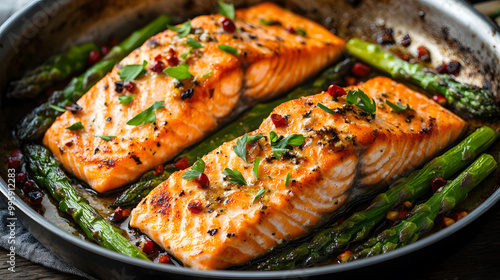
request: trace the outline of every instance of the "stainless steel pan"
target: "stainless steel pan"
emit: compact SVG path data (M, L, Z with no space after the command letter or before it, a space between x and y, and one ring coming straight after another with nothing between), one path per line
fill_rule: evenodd
M321 0L292 0L278 2L294 11L320 22L346 39L352 36L359 36L374 41L379 31L392 27L397 41L408 32L414 40L409 50L423 44L431 49L433 60L436 64L453 59L460 61L464 67L459 79L492 89L496 97L500 100L498 78L500 71L499 61L500 53L500 36L495 26L461 0L372 0L357 1ZM44 0L33 3L12 17L0 28L0 89L4 89L10 79L55 53L71 45L88 41L103 43L112 35L122 37L163 13L172 15L179 22L197 15L216 11L216 1L188 0L111 0L107 1L77 0ZM152 263L127 257L103 248L72 235L56 226L34 211L16 196L16 214L36 237L62 259L91 275L106 279L118 279L127 277L148 278L154 275L184 278L302 278L330 274L358 274L383 269L388 262L399 262L404 256L411 258L429 246L459 231L478 218L500 199L500 192L496 191L487 198L474 198L473 204L480 205L458 224L438 232L414 244L383 255L340 265L332 265L289 271L265 272L227 270L223 271L198 271L187 268ZM8 196L7 171L5 155L16 143L10 135L14 124L34 104L23 104L6 99L4 90L0 96L0 173L0 189L3 200ZM255 0L237 0L236 7L243 7L259 2ZM361 2L354 6L348 2Z

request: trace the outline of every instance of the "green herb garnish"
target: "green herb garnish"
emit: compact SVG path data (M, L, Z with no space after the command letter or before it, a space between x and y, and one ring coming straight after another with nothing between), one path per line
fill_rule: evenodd
M361 90L359 88L358 90L352 91L349 90L346 97L346 104L352 104L372 115L374 115L376 111L376 105L375 100L372 99Z
M270 25L280 25L282 24L278 21L271 19L260 19L260 22L261 24L269 26Z
M84 127L80 121L78 122L77 122L65 128L73 131L79 130L84 128Z
M155 115L155 110L166 107L163 105L164 101L155 101L153 105L140 113L131 119L127 122L127 125L137 126L143 124L150 123L154 124L156 122Z
M191 46L186 52L181 55L181 58L186 59L186 58L193 49Z
M98 137L102 139L107 142L111 141L113 139L117 137L115 136L100 136L94 135L94 137Z
M398 101L396 105L388 100L386 100L386 104L390 106L394 111L399 112L399 111L412 110L409 105L408 103L406 107L404 107L402 103Z
M183 63L176 67L172 67L164 69L163 72L176 79L180 81L186 80L187 79L193 77L191 73L189 71L189 67L185 64Z
M235 12L234 5L232 4L224 3L223 1L219 0L218 1L218 10L221 15L225 17L229 18L233 20L235 19Z
M139 76L145 73L145 66L147 65L147 61L143 61L143 64L136 64L126 65L122 67L118 74L120 78L121 79L126 82L130 82L137 78Z
M195 49L198 48L204 48L204 46L200 43L197 41L191 38L187 38L186 44Z
M182 178L189 181L192 180L200 175L204 173L205 168L205 164L203 160L202 159L198 157L198 159L193 165L191 168L191 170L185 171L182 176Z
M251 143L260 139L264 137L262 134L254 134L256 135L252 135L248 136L247 142L245 143Z
M295 33L300 35L302 36L306 36L306 31L304 29L300 28L299 28L295 30Z
M263 195L266 191L267 190L263 188L259 190L255 196L252 202L253 203Z
M331 114L336 114L336 112L322 104L322 103L319 102L315 105L324 111Z
M211 75L212 75L213 71L211 71L207 73L202 76L203 77L207 77Z
M238 169L233 169L225 168L225 171L224 169L223 174L229 177L228 181L239 185L246 186L247 184L247 183L240 171L236 170Z
M254 174L256 179L258 179L258 170L261 158L260 160L260 157L256 157L253 167L253 172Z
M288 172L285 179L285 186L288 186L290 178L290 171L288 171Z
M218 48L223 51L234 55L239 55L238 51L237 49L227 45L221 44L223 45L218 45Z
M287 137L280 140L278 140L278 135L273 131L271 131L270 134L271 149L276 157L276 158L280 158L282 154L289 150L293 149L292 145L293 146L299 146L303 144L306 138L305 136L298 134L292 134Z
M50 105L50 109L51 108L56 111L64 113L64 112L67 110L58 106L52 105Z
M122 95L118 97L120 101L120 104L124 105L128 104L133 101L133 98L137 95L133 94L130 94L132 95Z
M233 151L246 162L247 162L246 155L246 146L247 144L262 138L264 136L260 134L259 134L248 136L246 132L241 138L237 140L237 145L232 147Z
M183 37L188 36L186 35L190 34L192 27L190 22L189 20L185 22L178 27L172 25L168 25L167 23L167 28L178 33L178 36L182 38Z

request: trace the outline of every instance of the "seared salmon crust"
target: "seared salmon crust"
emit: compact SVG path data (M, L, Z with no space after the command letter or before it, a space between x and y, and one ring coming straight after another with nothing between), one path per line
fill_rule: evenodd
M287 127L276 128L270 117L265 119L259 129L249 134L267 136L247 145L247 161L237 155L233 149L238 139L226 143L202 158L206 165L204 171L211 185L206 189L201 189L194 180L188 181L181 176L190 169L177 172L151 192L132 212L130 224L144 233L186 265L198 269L220 269L243 264L268 252L280 244L301 237L312 228L318 226L344 204L368 193L379 191L401 175L408 172L437 154L463 134L466 129L466 122L426 97L385 77L377 77L349 90L361 89L377 103L377 109L374 116L352 105L345 105L345 96L334 98L325 93L293 100L276 107L273 113L286 117ZM294 146L278 158L273 154L269 136L272 130L282 139L297 133L306 138L301 146ZM226 168L239 170L248 185L232 183L229 177L222 173ZM396 112L385 104L385 100L410 106L412 110ZM261 159L256 179L253 169L257 156ZM331 114L319 107L318 102L330 109ZM201 206L195 211L189 211L194 206Z

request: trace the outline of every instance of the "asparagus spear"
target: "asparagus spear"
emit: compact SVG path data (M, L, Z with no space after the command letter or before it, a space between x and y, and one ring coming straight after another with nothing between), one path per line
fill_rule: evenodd
M338 82L350 68L353 60L347 59L335 66L326 70L314 81L296 89L283 98L267 103L256 105L244 114L237 120L229 124L217 132L206 139L195 147L177 157L179 159L186 157L189 165L192 165L197 159L213 150L225 142L236 138L247 132L257 129L265 118L270 114L275 107L284 102L304 96L314 94L326 89L329 84ZM170 167L166 167L163 173L156 175L151 171L145 174L140 180L125 191L116 199L112 206L115 207L134 206L153 189L162 182L166 180L177 169Z
M353 56L390 75L394 78L399 79L407 80L417 85L430 92L438 92L446 97L448 103L460 109L467 111L476 116L489 117L500 115L500 107L498 103L488 90L471 85L458 82L450 75L446 74L437 74L419 64L412 64L400 59L393 55L384 51L379 45L372 44L357 38L352 38L347 44L347 49Z
M87 43L85 44L71 47L66 53L58 54L51 57L42 65L30 71L20 79L10 83L10 88L7 93L7 97L12 98L31 98L35 97L41 92L57 82L61 81L68 77L68 76L82 71L86 65L90 51L97 50L97 46L93 43Z
M478 159L455 179L444 187L440 192L436 192L429 200L424 203L417 205L405 219L395 226L382 232L354 250L355 254L355 258L359 258L372 256L387 252L406 245L415 241L419 238L419 234L431 228L437 216L452 209L466 198L469 192L499 166L491 155L486 154L482 154Z
M99 62L90 67L86 72L79 76L72 79L68 86L63 90L54 92L52 96L47 101L36 108L23 119L17 127L17 135L20 140L25 141L35 140L40 138L60 114L65 111L64 107L72 105L87 91L96 83L112 70L113 66L134 49L142 45L148 38L165 29L170 20L168 16L162 15L154 21L143 28L135 32L120 44L112 48L108 54Z
M481 127L460 143L442 155L433 159L421 169L415 171L408 176L397 181L385 193L379 194L365 211L355 213L339 225L335 224L313 236L312 240L297 247L286 250L259 264L258 268L262 270L270 270L289 269L300 266L309 266L317 263L342 250L348 243L366 238L369 233L386 215L388 211L406 201L413 201L427 192L430 187L431 180L436 177L449 178L471 163L479 154L483 152L497 140L498 136L496 131L488 127Z
M30 170L33 172L36 182L44 187L49 191L53 198L59 202L59 209L64 212L72 216L74 220L84 231L88 238L96 242L103 247L110 249L128 256L149 260L145 254L137 248L124 237L117 228L115 228L106 222L103 217L98 214L96 210L92 208L86 200L78 196L71 184L70 180L59 166L58 162L45 147L38 145L30 144L25 147L25 151L28 161Z

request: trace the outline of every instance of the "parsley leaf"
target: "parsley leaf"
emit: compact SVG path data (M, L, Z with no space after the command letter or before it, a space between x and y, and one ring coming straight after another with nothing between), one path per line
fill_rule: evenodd
M280 158L282 154L286 152L288 150L294 148L291 146L299 146L303 144L306 138L305 136L298 134L292 134L287 137L280 140L278 140L278 135L273 131L270 132L271 151L272 150L274 155L278 158Z
M295 30L295 33L300 35L302 36L306 36L306 31L304 29L300 28L299 28Z
M77 122L65 128L73 131L79 130L84 128L84 127L80 121L78 122Z
M178 36L182 38L183 37L188 36L186 35L190 34L192 28L191 23L189 20L185 22L178 27L172 25L168 25L167 23L167 28L178 33Z
M120 79L124 80L126 82L130 82L137 78L139 76L145 73L144 67L147 65L147 61L143 61L143 64L135 64L127 65L123 66L119 72Z
M153 125L156 121L155 114L155 110L166 107L163 105L164 101L155 101L153 105L140 113L131 119L127 122L127 125L137 126L143 124L149 123L153 123Z
M258 170L261 158L260 160L260 157L256 157L253 167L253 172L254 174L256 179L258 179Z
M247 143L251 143L260 139L264 137L262 134L254 134L256 135L252 135L248 136L248 138L246 142Z
M120 104L124 105L128 104L133 101L133 98L137 95L133 94L130 94L132 95L122 95L118 97L120 101Z
M278 21L271 19L260 19L260 23L264 25L280 25L282 24Z
M266 190L266 189L263 188L259 190L255 196L252 202L253 203L258 199L264 194L265 194Z
M239 55L239 53L237 49L227 45L223 44L222 45L218 45L218 48L223 51L237 56Z
M187 38L186 44L195 49L198 48L204 48L204 46L200 43L197 41L191 38Z
M176 67L172 67L164 69L163 72L176 79L180 81L186 80L187 79L193 77L191 73L189 71L189 67L185 64L183 63Z
M247 162L246 155L247 136L246 132L242 137L237 140L237 145L232 147L233 151L241 158L246 162Z
M56 111L64 113L64 112L67 110L58 106L52 105L50 105L50 109L51 108Z
M247 183L240 171L239 171L236 169L230 170L232 169L226 168L225 169L223 172L223 174L229 177L228 181L239 185L246 186L247 184Z
M203 77L207 77L211 75L212 75L213 71L211 71L207 73L202 76Z
M348 91L346 98L346 104L352 104L365 111L372 115L374 115L376 111L376 105L375 101L365 94L362 90L359 89L355 91Z
M397 112L402 111L408 110L412 110L414 109L410 108L409 104L407 104L406 109L401 102L397 102L397 104L395 104L391 102L388 100L386 100L386 104L390 106L393 110Z
M290 179L290 171L288 171L288 172L285 179L285 186L288 186Z
M335 114L336 112L322 104L322 103L319 102L315 105L324 111L331 114Z
M222 0L218 0L218 9L219 13L223 16L232 19L233 21L235 17L235 13L234 6L233 4L224 3Z
M186 58L193 49L191 46L186 52L181 55L181 58L186 59Z
M104 140L105 141L109 142L110 141L115 138L117 137L115 136L100 136L94 135L94 137L98 137Z
M197 177L203 173L204 173L205 168L205 164L203 160L202 159L198 157L198 160L195 162L191 168L191 170L189 170L183 173L182 178L189 181L192 180Z

